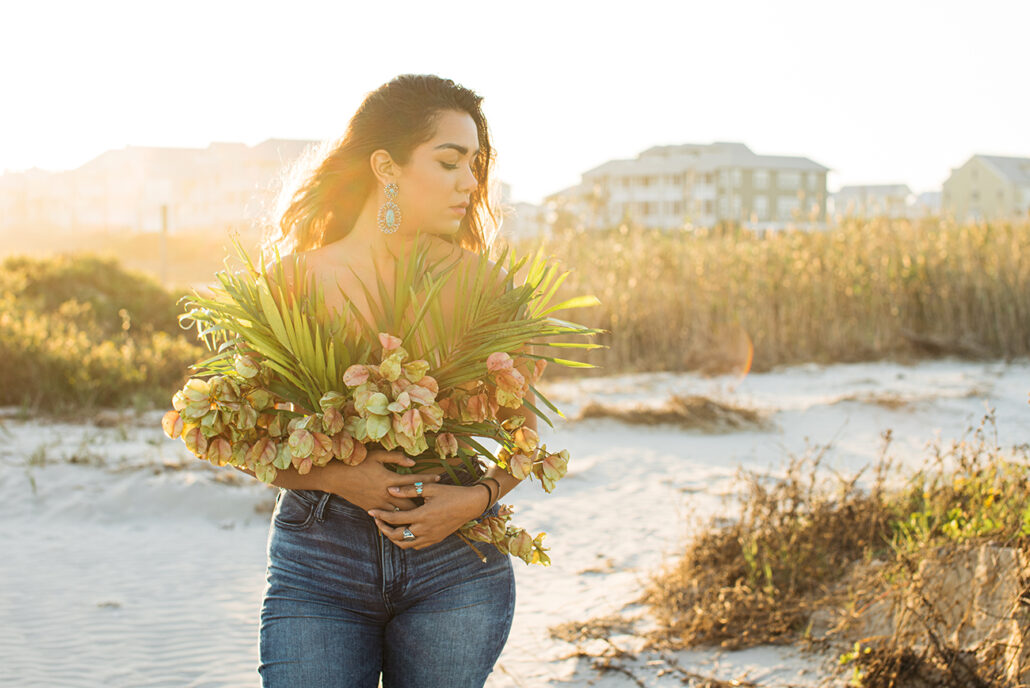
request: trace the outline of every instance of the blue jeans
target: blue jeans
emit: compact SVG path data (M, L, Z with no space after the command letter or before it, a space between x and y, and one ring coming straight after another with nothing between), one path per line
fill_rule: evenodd
M457 534L424 549L402 549L383 536L364 510L336 495L316 490L279 489L268 538L268 566L261 614L259 671L263 688L376 688L381 672L383 688L458 688L483 686L508 637L514 612L515 586L511 559L489 544L475 543L487 560L484 564ZM497 513L497 504L481 516Z

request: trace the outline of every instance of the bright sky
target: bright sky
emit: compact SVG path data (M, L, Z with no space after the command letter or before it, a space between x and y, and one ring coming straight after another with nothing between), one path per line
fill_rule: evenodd
M632 157L651 145L741 140L759 154L803 155L831 168L830 191L844 184L907 182L915 192L937 189L949 173L975 153L1030 156L1030 55L1027 51L1030 1L782 0L575 2L523 0L519 2L258 2L181 1L174 3L34 0L4 3L0 13L0 170L73 169L105 151L127 145L205 147L213 140L255 144L267 138L335 139L365 94L401 72L436 73L480 92L497 149L499 172L517 200L538 202L544 195L578 182L582 172L609 159Z

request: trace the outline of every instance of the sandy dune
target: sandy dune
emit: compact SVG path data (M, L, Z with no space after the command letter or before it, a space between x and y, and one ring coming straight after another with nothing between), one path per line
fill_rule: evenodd
M644 611L632 603L647 577L674 554L701 519L726 511L736 467L778 468L788 453L803 453L807 444L834 443L825 464L850 470L871 462L878 455L882 430L894 430L893 455L917 463L928 440L956 438L982 417L987 404L995 408L1002 445L1030 442L1030 364L940 362L910 366L879 364L797 367L738 379L666 374L618 376L547 386L549 396L572 419L588 400L606 404L658 404L671 393L696 394L761 411L771 423L767 430L714 434L657 426L629 426L607 420L561 421L540 433L552 449L567 447L572 455L569 474L549 496L535 484L523 485L506 500L516 505L516 522L534 532L546 530L554 566L529 568L517 560L518 602L511 638L489 682L491 688L552 685L683 686L674 666L724 679L745 678L767 686L815 686L827 675L821 659L781 648L756 648L745 652L691 651L668 657L647 654L621 664L627 670L598 674L587 657L572 657L575 646L550 638L549 626L615 613L632 617ZM257 686L257 619L264 580L265 548L274 490L199 461L159 432L157 412L106 427L39 422L8 409L0 421L0 581L0 681L19 686ZM632 651L640 641L631 632L611 640ZM588 652L601 649L603 640L581 645Z

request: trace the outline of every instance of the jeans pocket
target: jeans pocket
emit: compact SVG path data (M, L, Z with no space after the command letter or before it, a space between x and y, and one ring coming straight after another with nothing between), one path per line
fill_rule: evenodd
M273 523L277 528L295 531L303 530L311 526L314 520L317 504L299 496L291 490L282 490L277 500L273 515Z

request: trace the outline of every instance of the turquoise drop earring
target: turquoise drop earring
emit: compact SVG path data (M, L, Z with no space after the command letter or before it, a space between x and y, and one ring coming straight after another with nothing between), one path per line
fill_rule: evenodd
M394 200L397 194L398 188L397 183L391 182L384 187L384 192L387 198L386 202L380 207L378 214L378 224L380 231L387 235L396 232L401 222L401 212Z

